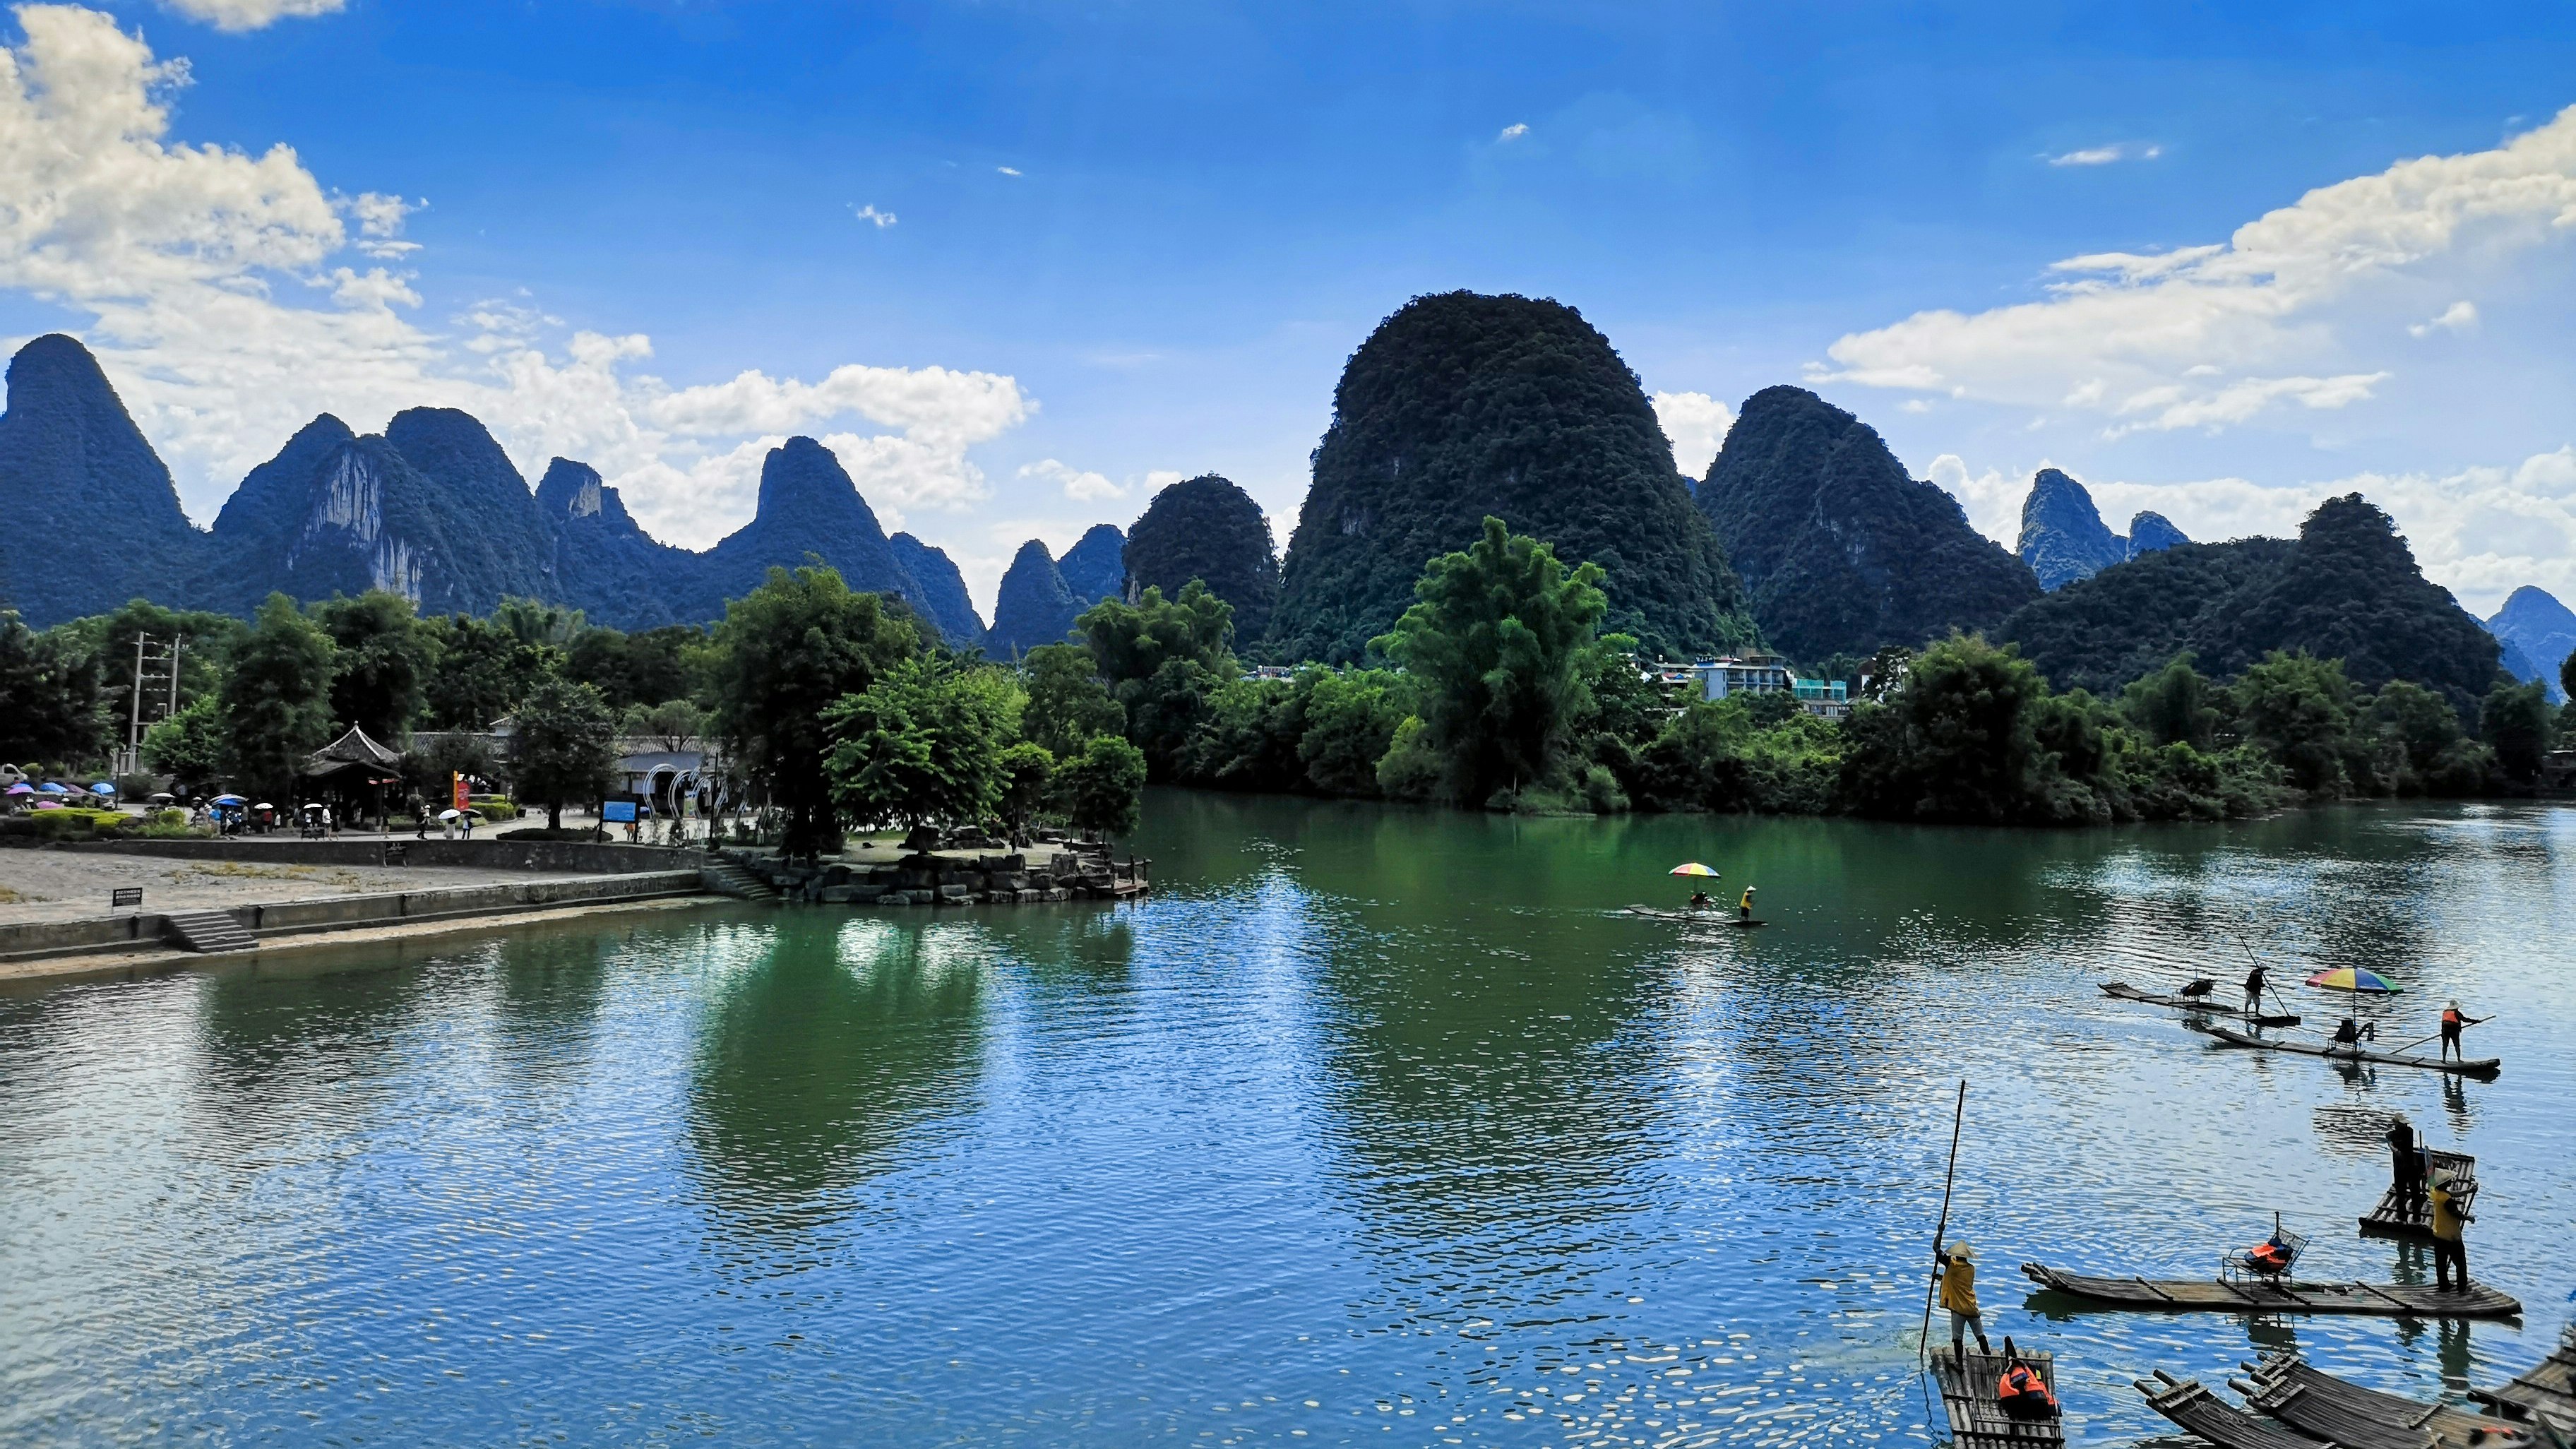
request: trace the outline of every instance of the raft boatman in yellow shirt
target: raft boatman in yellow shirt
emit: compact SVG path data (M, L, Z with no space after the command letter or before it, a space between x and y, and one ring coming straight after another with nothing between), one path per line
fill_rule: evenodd
M1973 1330L1982 1355L1992 1357L1992 1349L1984 1330L1975 1288L1974 1250L1970 1244L1962 1242L1950 1246L1936 1258L1935 1276L1940 1286L1939 1301L1950 1317L1955 1360L1964 1363L1964 1343L1966 1334Z
M2430 1190L2431 1218L2430 1227L2438 1289L2445 1292L2454 1291L2450 1275L2456 1268L2458 1282L2457 1291L2466 1292L2470 1286L2462 1233L2464 1224L2474 1218L2461 1210L2454 1194L2454 1177L2449 1171L2433 1174Z
M1739 902L1739 919L1749 921L1754 903L1755 887L1748 886L1743 892Z

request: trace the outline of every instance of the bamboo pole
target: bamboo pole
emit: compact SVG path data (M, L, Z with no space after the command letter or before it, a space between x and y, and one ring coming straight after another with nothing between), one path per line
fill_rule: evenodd
M1939 1262L1955 1180L1956 1161L1964 1117L1964 1100L1968 1082L1963 1078L1959 1083L1954 1114L1954 1129L1942 1204L1936 1229L1934 1246L1936 1264ZM1929 1322L1938 1281L1937 1274L1927 1288L1918 1353L1918 1362L1929 1360Z

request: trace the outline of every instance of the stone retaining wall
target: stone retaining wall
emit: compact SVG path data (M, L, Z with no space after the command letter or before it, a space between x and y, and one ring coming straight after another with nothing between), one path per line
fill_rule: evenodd
M630 873L606 877L316 898L302 901L234 907L224 912L256 936L281 936L420 921L503 916L564 906L626 902L701 892L705 887L699 867ZM31 922L0 925L0 960L103 953L164 945L170 935L165 913L140 912L129 915L57 922Z
M616 874L694 869L708 858L704 853L664 847L580 842L417 839L397 837L391 840L310 840L257 837L246 839L73 841L53 848L87 852L247 862L383 867L387 843L402 848L409 865L594 874Z
M821 903L925 906L1027 903L1127 897L1144 893L1150 886L1149 861L1112 862L1105 854L1059 855L1047 866L1033 869L1024 854L988 855L970 859L914 854L891 866L857 867L835 862L811 867L770 857L727 852L727 856L764 879L788 899Z

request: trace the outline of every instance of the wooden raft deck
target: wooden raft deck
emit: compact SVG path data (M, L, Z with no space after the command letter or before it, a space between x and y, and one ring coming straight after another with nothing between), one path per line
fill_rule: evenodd
M2250 1014L2239 1008L2205 998L2195 998L2149 992L2120 981L2098 983L2098 989L2105 995L2114 999L2159 1006L2207 1015L2230 1018L2266 1027L2296 1026L2302 1024L2302 1017L2294 1014L2257 1012Z
M2526 1432L2503 1417L2445 1404L2424 1402L2351 1383L2310 1366L2296 1352L2274 1352L2253 1368L2250 1380L2233 1383L2251 1407L2312 1438L2350 1449L2427 1449L2428 1445L2508 1444L2527 1438Z
M1996 1389L2008 1361L2005 1356L1968 1352L1963 1367L1945 1346L1932 1351L1932 1369L1947 1415L1955 1449L2030 1449L2034 1446L2058 1446L2064 1443L2062 1420L2020 1420L2007 1417L1997 1401ZM2058 1395L2051 1352L2022 1350L2015 1355L2038 1373L2054 1398Z
M2556 1350L2534 1368L2497 1390L2471 1390L2470 1397L2515 1420L2548 1424L2570 1438L2576 1438L2576 1325L2566 1329Z
M2134 1384L2158 1413L2192 1434L2223 1449L2320 1449L2315 1440L2222 1402L2197 1381L2179 1380L2158 1369L2153 1380L2139 1379Z
M2024 1263L2023 1273L2043 1288L2105 1306L2129 1310L2166 1311L2268 1312L2461 1319L2519 1317L2519 1301L2489 1286L2474 1283L2465 1292L2446 1292L2431 1284L2324 1283L2206 1280L2155 1280L2078 1275L2035 1263Z
M2358 1220L2364 1235L2430 1238L2429 1192L2413 1204L2401 1205L2393 1183L2384 1193L2378 1206ZM2477 1187L2474 1156L2438 1150L2429 1151L2430 1175L2446 1171L2453 1173L2453 1194L2462 1212L2473 1213Z

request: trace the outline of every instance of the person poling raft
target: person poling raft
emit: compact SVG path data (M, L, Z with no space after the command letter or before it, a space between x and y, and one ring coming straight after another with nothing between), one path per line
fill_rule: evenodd
M2328 1041L2316 1042L2256 1036L2211 1023L2191 1023L2193 1029L2203 1031L2228 1047L2279 1051L2324 1058L2339 1062L2414 1067L2488 1079L2500 1073L2501 1059L2461 1059L2427 1058L2400 1048L2385 1050L2365 1049L2360 1043L2375 1036L2371 1028L2347 1021L2352 1028L2349 1039L2341 1026ZM2405 1046L2422 1045L2420 1041Z
M2449 1000L2440 1017L2441 1054L2446 1061L2456 1055L2465 1061L2465 1054L2461 1034L2466 1026L2480 1024L2493 1018L2477 1018L2464 1015L2459 1000L2455 998Z

